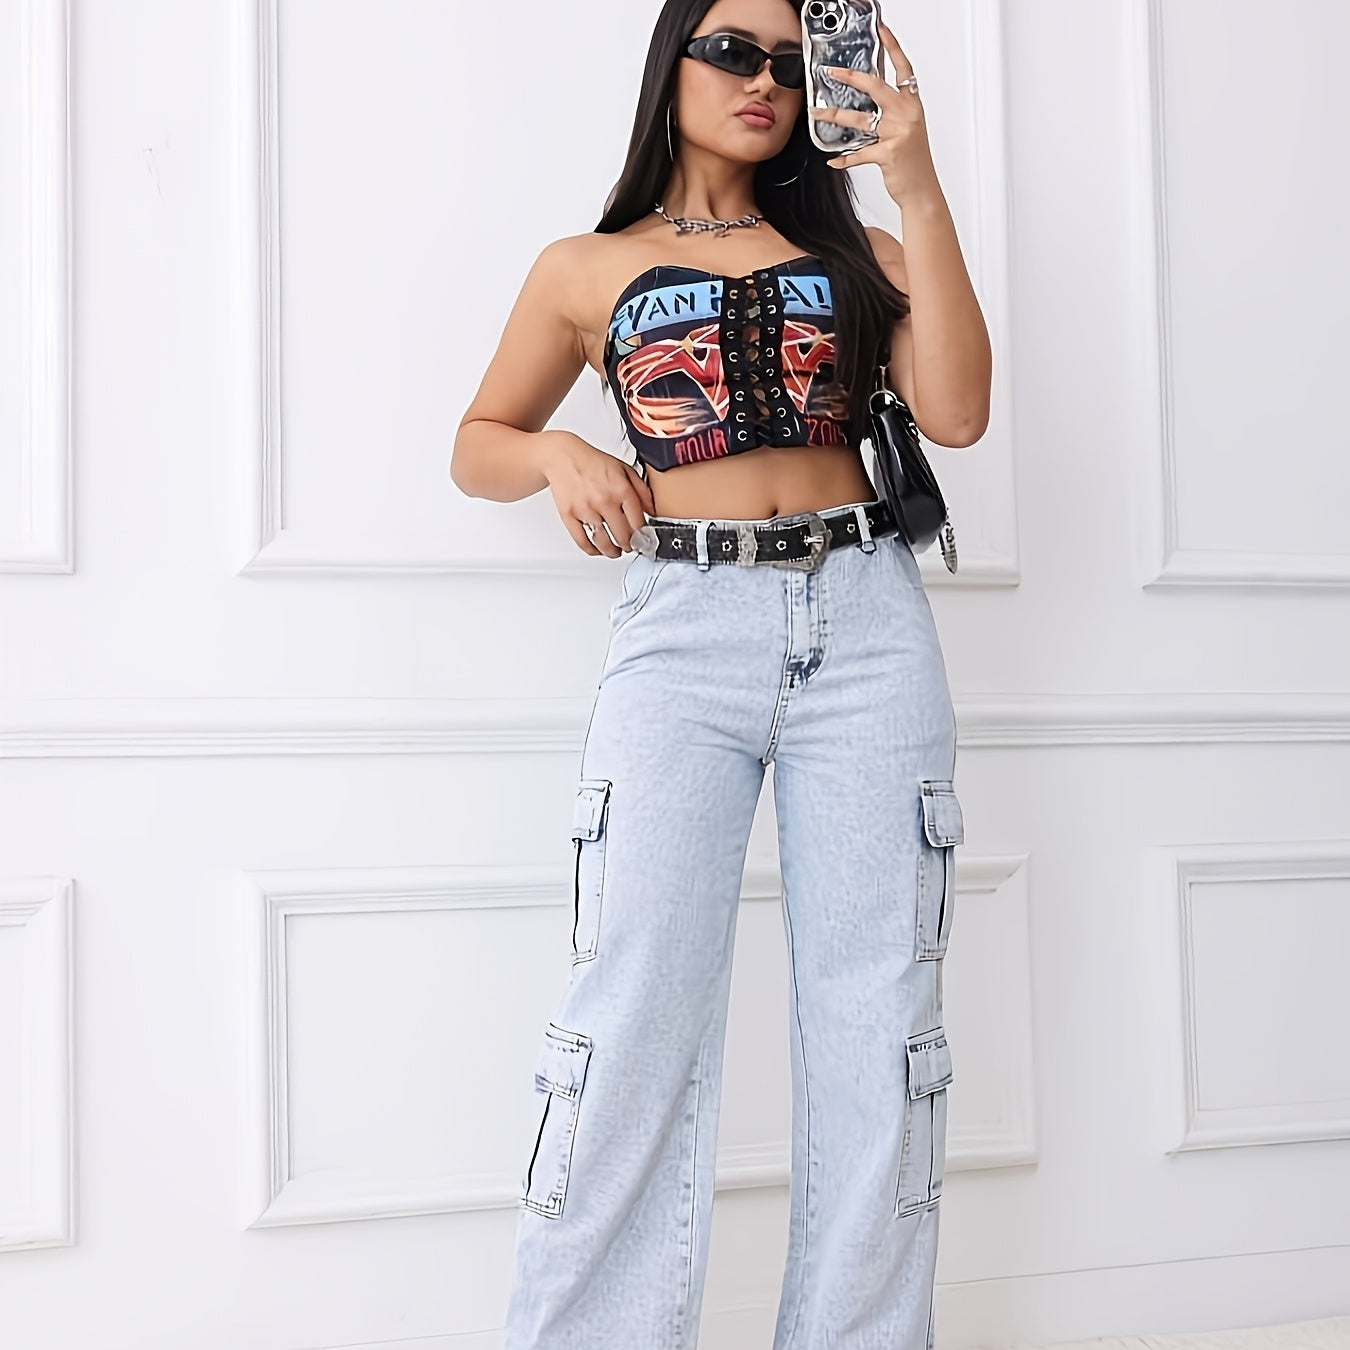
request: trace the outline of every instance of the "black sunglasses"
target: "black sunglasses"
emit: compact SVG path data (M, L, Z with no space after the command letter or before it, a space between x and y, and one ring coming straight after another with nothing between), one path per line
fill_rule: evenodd
M772 54L750 41L731 33L716 33L692 39L687 45L685 54L726 72L747 78L757 75L768 61L774 82L785 88L805 88L805 60L802 51Z

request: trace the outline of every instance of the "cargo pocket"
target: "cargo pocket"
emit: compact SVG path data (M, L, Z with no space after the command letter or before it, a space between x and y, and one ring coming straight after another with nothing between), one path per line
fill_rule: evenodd
M924 837L919 846L916 886L917 898L915 958L919 960L939 959L946 954L956 898L955 847L965 841L962 811L951 780L921 780L921 799Z
M939 1026L906 1038L907 1078L906 1115L895 1207L897 1217L915 1212L938 1201L941 1195L945 1165L947 1122L947 1087L952 1080L952 1064L944 1027Z
M606 778L581 779L575 799L571 836L574 841L573 922L571 941L573 963L595 957L604 885L607 815L612 782Z
M567 1191L581 1092L592 1047L592 1039L549 1022L534 1074L534 1091L542 1096L541 1114L535 1144L521 1185L520 1202L524 1207L549 1217L561 1216Z

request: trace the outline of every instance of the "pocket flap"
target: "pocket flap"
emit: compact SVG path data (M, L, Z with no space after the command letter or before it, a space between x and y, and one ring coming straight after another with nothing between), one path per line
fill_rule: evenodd
M964 828L962 811L951 780L922 780L921 784L924 830L929 843L936 847L950 846L964 842Z
M572 839L595 840L603 830L604 815L612 784L608 779L583 779L577 791L574 804L574 813L571 834Z
M582 1087L592 1047L590 1038L548 1023L535 1072L535 1082L542 1090L554 1092L569 1098L575 1097Z
M940 1026L907 1038L906 1049L908 1064L908 1096L918 1098L948 1085L953 1079L952 1064L944 1027Z

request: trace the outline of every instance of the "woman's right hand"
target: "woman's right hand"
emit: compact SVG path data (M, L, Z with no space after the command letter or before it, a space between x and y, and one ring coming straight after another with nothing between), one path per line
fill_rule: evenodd
M547 431L540 433L538 467L546 478L562 523L584 553L616 558L631 550L631 534L646 523L646 514L655 514L654 501L649 486L629 463L594 447L572 432ZM586 534L586 525L592 527L593 539Z

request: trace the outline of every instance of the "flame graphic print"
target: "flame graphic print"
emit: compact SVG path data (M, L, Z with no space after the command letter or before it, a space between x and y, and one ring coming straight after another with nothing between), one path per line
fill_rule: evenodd
M725 363L737 356L722 349L724 278L671 264L651 270L632 283L614 310L606 345L605 368L640 458L657 469L724 456L768 442L768 433L787 429L782 445L847 444L848 397L834 378L836 355L828 279L817 273L817 259L797 260L811 268L805 275L792 273L792 264L779 265L777 282L783 314L775 320L777 344L771 359L747 365L753 376L738 387L735 398L742 398L753 383L779 397L785 421L770 422L752 396L747 411L755 438L733 449L729 432L733 416L733 394ZM681 283L673 278L693 271L698 279Z

